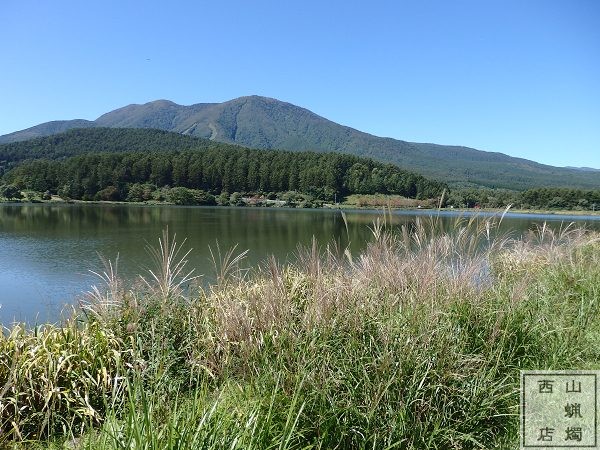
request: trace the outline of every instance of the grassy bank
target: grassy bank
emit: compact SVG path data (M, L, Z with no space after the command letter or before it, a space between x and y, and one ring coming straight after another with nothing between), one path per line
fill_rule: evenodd
M354 194L346 197L341 205L344 206L360 208L402 208L406 209L427 208L434 208L439 206L439 199L413 199L397 195L390 195L376 194L366 195Z
M372 242L361 255L351 255L338 247L299 249L296 262L283 266L271 259L251 273L239 270L235 252L212 251L219 282L186 298L182 294L191 278L184 265L185 253L165 235L151 255L158 267L134 290L125 289L110 264L102 275L104 282L86 296L82 315L61 326L47 325L30 331L17 326L5 330L0 340L0 445L28 448L192 449L203 448L263 449L268 448L513 448L518 446L519 369L600 369L600 237L570 229L556 234L544 228L516 243L495 235L495 222L457 222L453 234L439 234L434 223L390 235L381 223L374 224Z

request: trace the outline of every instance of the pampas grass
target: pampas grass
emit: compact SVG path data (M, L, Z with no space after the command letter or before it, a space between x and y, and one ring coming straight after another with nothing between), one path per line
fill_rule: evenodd
M151 253L158 264L144 279L145 290L123 289L114 264L109 264L86 299L84 320L73 319L60 326L48 325L29 330L17 325L4 331L0 339L0 441L18 446L61 447L64 443L81 448L258 448L514 448L518 443L519 370L527 369L588 369L600 367L600 243L598 235L569 227L555 232L544 226L519 241L498 232L501 217L489 220L463 219L444 231L434 218L394 232L389 217L377 219L371 227L372 239L362 253L354 255L336 245L300 247L290 263L282 264L271 258L250 272L240 267L246 252L210 250L218 280L189 298L182 287L193 275L186 265L187 251L165 232Z

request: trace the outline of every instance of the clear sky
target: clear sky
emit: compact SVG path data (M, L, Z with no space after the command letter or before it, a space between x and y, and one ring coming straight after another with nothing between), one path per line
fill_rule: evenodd
M464 145L526 158L548 164L600 167L600 0L479 0L301 1L225 0L213 1L143 0L0 0L0 135L52 120L82 118L91 120L108 111L132 103L142 103L163 98L183 104L224 101L244 95L264 95L296 104L334 121L372 134L412 141Z

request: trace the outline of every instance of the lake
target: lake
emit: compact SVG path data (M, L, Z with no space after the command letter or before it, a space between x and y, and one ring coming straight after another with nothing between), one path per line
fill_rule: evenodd
M315 210L272 208L236 208L77 204L0 204L0 322L6 325L15 320L31 324L57 320L63 305L76 302L98 279L90 274L90 270L101 271L103 267L99 255L112 260L119 256L119 273L124 280L135 280L140 273L147 273L149 259L145 248L148 243L156 245L163 229L168 228L170 233L176 233L178 242L187 239L184 247L193 249L189 257L189 265L208 282L213 278L213 267L208 249L218 244L224 251L237 244L239 251L250 249L245 264L254 266L272 254L281 261L292 258L298 244L309 245L313 236L322 246L335 240L346 246L349 242L353 253L359 252L372 236L368 227L382 212L359 210L346 210L348 229L339 210ZM517 237L527 230L546 221L555 228L572 221L600 231L600 217L582 216L508 214L503 221L503 229ZM428 217L437 211L393 211L393 227L413 223L417 217ZM439 216L444 225L450 227L460 213L443 210Z

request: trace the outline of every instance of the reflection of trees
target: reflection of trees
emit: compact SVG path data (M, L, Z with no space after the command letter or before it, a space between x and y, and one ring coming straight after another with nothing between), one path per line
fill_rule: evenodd
M189 258L189 267L196 269L196 274L204 274L203 282L210 282L213 269L208 257L208 245L214 246L217 239L221 249L226 250L238 244L238 251L251 250L243 264L247 267L255 266L271 255L281 260L288 258L293 260L298 244L309 246L314 235L322 250L334 241L343 250L350 243L351 252L356 256L373 237L369 227L376 218L383 219L383 214L364 211L346 211L348 231L340 212L335 210L297 210L258 208L223 208L121 205L32 204L10 205L0 205L0 238L5 245L0 247L0 261L25 272L47 275L49 281L48 298L53 302L62 303L73 294L65 294L77 277L89 269L102 269L96 252L113 259L120 254L119 271L127 283L134 281L139 273L147 269L147 255L144 248L146 243L156 244L163 229L168 226L171 234L176 233L178 242L187 237L185 248L194 248ZM514 238L544 219L505 217L500 233L511 231ZM410 229L415 227L415 216L394 211L391 215L391 228L397 230L404 226ZM457 218L441 216L436 221L439 232L452 233ZM558 229L561 225L560 219L549 223L549 228ZM600 229L600 221L588 222L590 228ZM80 289L85 291L95 280L90 278ZM424 216L420 216L421 221L431 220Z
M40 232L49 231L63 235L91 230L101 231L106 228L117 227L127 227L133 224L141 224L148 225L169 219L167 214L155 208L115 205L74 205L62 204L60 205L0 205L0 223L4 231L23 232Z
M218 239L222 248L229 248L237 243L241 249L250 248L251 260L261 259L271 254L282 257L295 251L298 244L309 245L313 236L320 245L336 242L343 248L350 242L352 252L357 253L372 237L368 227L378 218L383 218L382 213L347 211L348 230L339 211L323 210L297 210L254 208L211 208L119 205L37 204L33 205L0 205L0 230L4 232L40 237L63 238L74 237L81 239L102 237L110 240L110 254L118 252L128 256L133 261L146 260L143 251L144 241L154 242L166 226L181 239L187 238L189 244L200 256L193 261L204 266L207 248ZM532 226L532 219L509 219L505 217L501 232L511 231L518 235ZM414 227L415 215L393 213L385 218L393 230L405 225L410 229ZM456 222L456 217L441 217L434 219L421 215L421 221L436 220L439 232L452 232ZM557 228L561 225L558 221L549 226Z

